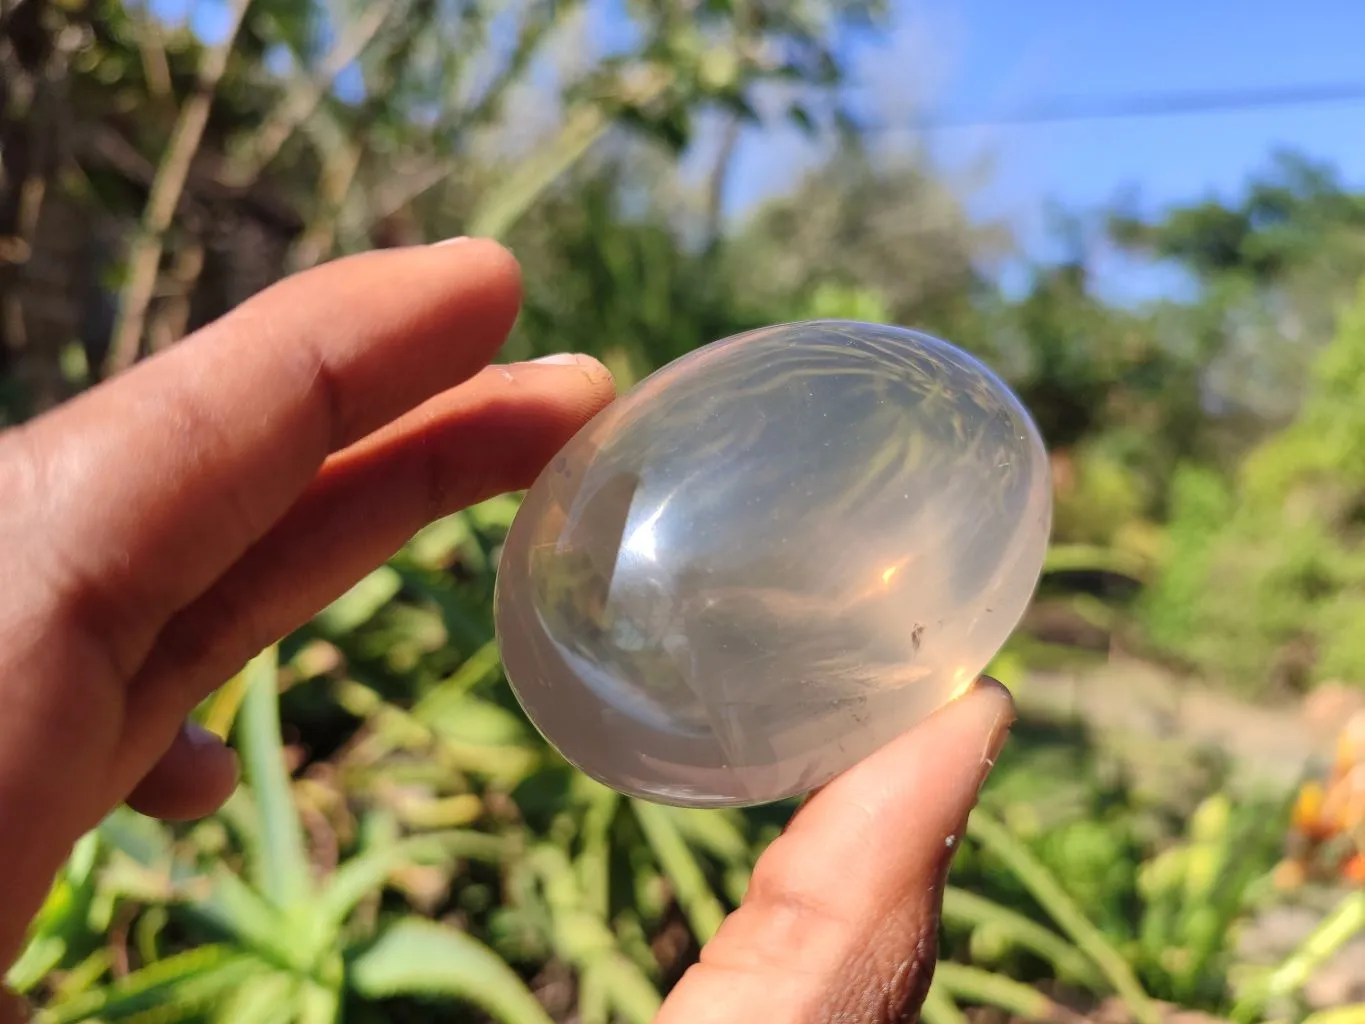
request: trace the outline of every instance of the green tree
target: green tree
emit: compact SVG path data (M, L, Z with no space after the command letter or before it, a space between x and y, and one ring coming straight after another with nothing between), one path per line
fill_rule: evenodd
M757 92L781 84L788 114L812 126L827 122L844 70L831 41L839 25L879 18L883 5L873 0L827 0L796 6L769 0L723 3L631 3L623 11L623 47L594 47L583 19L604 14L582 0L527 0L509 7L486 0L391 0L339 6L308 0L235 0L226 7L228 31L207 46L186 25L168 25L142 5L111 0L26 0L0 17L0 224L5 366L0 365L17 418L52 405L80 387L170 343L282 275L340 253L464 233L504 235L590 153L615 138L632 137L679 150L688 145L695 119L712 110L753 119Z
M734 275L742 282L745 294L764 304L788 302L828 283L878 295L892 321L939 332L962 344L963 322L973 316L975 302L995 292L984 271L985 260L1005 250L1009 240L999 225L975 226L959 197L920 160L874 153L857 140L846 144L802 179L793 191L763 204L739 230L725 253Z
M1252 449L1229 486L1210 471L1188 468L1178 477L1170 527L1171 544L1161 577L1145 602L1147 623L1156 642L1207 672L1254 690L1299 688L1329 677L1365 684L1365 646L1358 627L1365 615L1365 411L1365 286L1343 316L1335 338L1315 359L1303 404L1291 423Z
M1204 366L1203 385L1214 413L1237 418L1244 437L1256 419L1275 427L1293 414L1307 384L1307 369L1316 351L1332 338L1337 310L1365 269L1365 195L1349 191L1331 167L1289 152L1276 153L1268 170L1250 179L1241 197L1232 202L1210 199L1169 209L1159 219L1147 221L1128 214L1114 215L1109 226L1114 241L1136 253L1177 264L1189 271L1199 286L1199 295L1183 328Z

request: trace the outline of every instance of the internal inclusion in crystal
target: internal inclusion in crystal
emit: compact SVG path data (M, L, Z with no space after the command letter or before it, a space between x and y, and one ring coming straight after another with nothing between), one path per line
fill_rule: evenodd
M1040 572L1051 514L1047 459L1035 428L1013 394L979 362L934 338L885 326L819 322L766 329L709 346L662 370L598 416L553 461L525 499L503 551L497 602L499 635L509 679L533 721L566 757L605 784L647 798L700 806L777 800L822 783L938 708L987 664L1022 614Z

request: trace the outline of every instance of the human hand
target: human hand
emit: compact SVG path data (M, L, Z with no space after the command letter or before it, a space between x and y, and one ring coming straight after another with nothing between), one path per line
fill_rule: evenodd
M495 494L526 487L570 435L614 395L609 373L591 358L488 367L517 315L520 273L511 255L491 242L463 239L456 244L380 252L338 261L280 283L187 340L37 420L0 437L0 705L0 958L8 964L73 842L122 801L159 818L194 818L213 811L237 784L235 756L214 737L185 722L194 706L263 647L297 627L385 559L427 522ZM808 803L760 861L749 896L670 997L661 1018L667 1024L730 1024L762 1013L781 1021L893 1021L915 1011L932 971L942 875L1012 713L1003 688L984 684L831 784Z

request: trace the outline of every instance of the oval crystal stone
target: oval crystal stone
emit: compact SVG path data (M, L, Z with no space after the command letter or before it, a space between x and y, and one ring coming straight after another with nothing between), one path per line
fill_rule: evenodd
M705 807L770 803L820 786L960 694L991 660L1021 619L1041 573L1052 517L1049 461L1037 429L1016 396L982 363L947 343L911 330L857 322L817 321L765 328L712 343L659 370L594 417L551 462L529 491L516 516L500 556L496 602L497 633L508 680L531 721L570 763L618 792L664 803Z

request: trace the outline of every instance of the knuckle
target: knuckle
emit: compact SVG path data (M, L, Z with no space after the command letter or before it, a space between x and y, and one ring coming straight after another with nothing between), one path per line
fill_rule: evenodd
M430 438L423 438L418 447L419 474L423 487L422 517L425 523L433 522L448 513L452 502L450 472L448 464L440 445L433 443Z
M155 656L158 679L153 683L174 685L178 702L194 705L207 692L230 676L272 640L252 601L234 594L231 587L219 584L170 621L157 641Z
M919 905L889 916L883 927L849 957L836 976L841 980L838 990L833 993L819 1019L850 1024L907 1024L918 1019L919 1011L932 981L937 957L937 917Z
M326 424L326 432L328 439L328 451L337 451L353 441L360 431L353 421L354 417L344 397L344 390L336 371L323 352L314 347L310 357L310 377L309 388L313 397L312 401L322 410L321 414Z
M813 890L793 873L782 860L779 839L757 864L741 906L723 923L719 938L702 951L703 960L722 969L791 975L794 965L828 963L831 953L846 948L856 935L855 926L837 900L837 894Z
M940 907L947 862L918 884L888 895L884 909L872 917L858 909L831 878L826 885L811 885L790 833L776 841L757 865L743 904L721 929L733 928L732 942L717 943L725 953L720 968L758 973L778 979L805 976L818 992L812 1002L811 1024L896 1024L916 1020L932 980L937 957Z
M823 886L811 884L808 861L799 838L789 827L788 831L773 842L759 859L753 870L744 903L762 908L764 912L794 919L805 925L827 927L833 925L845 927L851 924L848 909L835 893Z
M500 479L500 452L490 446L458 447L447 431L429 428L423 431L415 449L418 466L417 473L423 489L421 512L423 526L507 490Z

